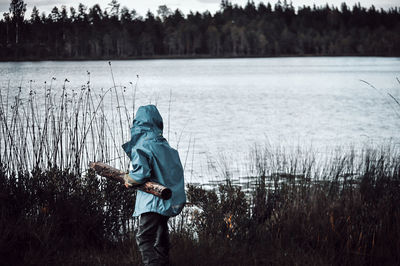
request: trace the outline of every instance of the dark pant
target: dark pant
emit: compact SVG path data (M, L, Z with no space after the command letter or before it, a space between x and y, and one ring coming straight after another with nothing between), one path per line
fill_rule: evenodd
M141 253L143 264L147 266L148 265L156 266L161 265L168 265L169 261L168 255L169 251L169 241L168 224L167 224L169 217L152 212L140 214L139 222L139 226L138 231L136 235L136 239L139 250Z

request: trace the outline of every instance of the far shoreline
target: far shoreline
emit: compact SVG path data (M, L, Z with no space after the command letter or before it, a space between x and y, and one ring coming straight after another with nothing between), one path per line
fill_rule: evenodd
M170 55L143 56L123 57L113 57L93 58L87 57L69 58L65 58L47 57L42 59L34 58L6 59L0 58L0 62L4 63L11 62L36 62L57 61L61 62L76 61L118 61L141 60L182 60L205 59L250 59L257 58L261 59L266 58L296 58L319 57L329 57L333 58L340 57L357 57L362 58L366 57L387 58L400 58L400 56L396 55L371 55L349 54L338 55L318 54L290 54L286 55L275 55L261 56L257 55L253 56L249 55L237 56L230 55L224 56L198 55L186 55L188 56Z

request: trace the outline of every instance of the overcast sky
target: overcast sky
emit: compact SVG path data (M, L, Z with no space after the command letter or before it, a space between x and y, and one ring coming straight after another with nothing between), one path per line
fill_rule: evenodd
M220 0L165 0L161 1L155 0L119 0L120 6L125 6L130 9L135 9L140 15L145 16L145 15L149 9L155 14L158 6L165 5L174 10L178 8L186 14L192 11L198 11L203 12L207 10L213 13L220 9ZM369 7L373 5L378 8L383 8L387 9L395 6L400 7L400 0L352 0L348 1L340 0L292 0L293 6L296 7L306 5L311 7L314 3L318 6L324 5L327 3L330 5L340 6L341 2L345 2L352 7L355 3L360 2L362 6ZM27 15L30 16L33 6L36 6L40 12L45 11L47 15L54 6L60 7L62 5L66 5L68 8L72 6L76 8L80 2L89 7L91 7L98 2L103 10L111 0L74 0L70 1L56 0L27 0ZM0 12L2 13L8 11L11 0L0 0ZM244 6L248 0L233 0L232 3ZM278 0L270 0L269 2L273 5ZM261 1L253 1L257 4ZM262 2L266 3L269 1L264 1Z

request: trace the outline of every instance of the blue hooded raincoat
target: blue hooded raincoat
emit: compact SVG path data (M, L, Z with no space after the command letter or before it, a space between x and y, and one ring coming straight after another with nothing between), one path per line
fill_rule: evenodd
M183 208L186 201L186 197L184 187L184 181L183 170L178 152L170 146L166 140L162 135L163 125L162 117L154 104L146 106L141 106L138 110L131 129L131 140L122 146L124 150L131 159L133 170L130 170L129 175L133 180L139 183L143 183L147 181L153 181L161 184L171 189L172 193L172 197L168 200L164 200L151 194L143 192L138 190L137 192L134 216L138 216L147 212L155 212L165 216L175 216L179 214Z

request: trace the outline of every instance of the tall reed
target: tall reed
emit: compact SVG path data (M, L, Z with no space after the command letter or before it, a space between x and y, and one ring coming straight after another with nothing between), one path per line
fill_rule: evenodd
M80 88L67 88L69 80L65 79L61 91L55 92L52 84L55 78L53 77L49 85L46 81L42 89L43 93L39 93L40 88L33 88L30 82L29 95L25 95L21 86L13 100L9 99L10 87L5 88L6 93L0 92L0 121L1 125L0 138L0 163L4 166L8 173L16 172L21 170L48 169L55 167L61 170L67 169L78 174L84 172L89 161L109 161L115 158L119 159L117 163L122 167L127 167L127 161L121 152L121 145L124 141L124 131L128 131L132 116L129 112L135 107L130 108L125 101L126 90L116 85L97 94L90 86L90 75L88 71L88 82ZM112 106L105 105L105 101L110 99L112 90L116 97L124 99L124 105ZM118 109L119 119L111 119L107 114L108 109ZM121 115L125 111L125 118ZM134 107L134 98L132 103Z
M80 263L84 263L92 250L111 250L116 243L133 245L130 239L136 221L131 218L136 194L106 180L96 179L94 173L87 170L89 161L100 161L107 162L125 170L129 159L121 152L121 144L128 139L122 138L124 130L129 131L130 120L132 116L128 111L134 110L135 98L133 98L131 109L124 101L125 108L109 105L111 92L124 100L129 92L135 97L136 90L128 92L121 87L115 85L98 93L91 87L89 71L87 83L78 88L70 88L68 79L64 80L61 88L54 88L55 77L41 86L35 86L31 80L28 88L20 86L11 100L12 89L10 85L0 90L0 199L2 203L0 210L0 261L6 265L37 264L52 264L62 258L70 258L72 251L79 259ZM119 119L110 119L108 112L116 107L120 113L127 113ZM124 260L128 263L135 264L138 257L133 249L133 256ZM105 257L100 258L107 264L113 263ZM122 125L126 125L126 129L115 130ZM64 264L76 264L71 259ZM115 250L115 254L122 255L122 251ZM89 259L89 264L94 262Z

